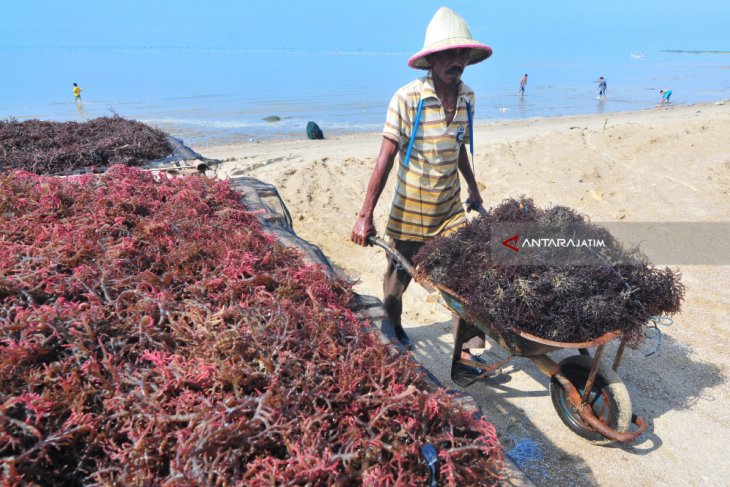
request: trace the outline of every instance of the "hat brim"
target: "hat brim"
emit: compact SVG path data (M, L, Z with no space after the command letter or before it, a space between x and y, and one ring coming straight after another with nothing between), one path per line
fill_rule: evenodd
M459 40L449 39L439 44L430 46L418 52L411 57L408 62L408 66L415 69L421 69L426 70L431 68L431 64L427 57L434 53L452 49L456 49L467 48L471 50L469 62L466 65L470 65L478 63L490 57L493 51L490 47L470 39L465 39Z

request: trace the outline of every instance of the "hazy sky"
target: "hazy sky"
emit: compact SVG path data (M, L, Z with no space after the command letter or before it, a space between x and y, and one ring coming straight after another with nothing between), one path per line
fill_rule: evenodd
M448 2L425 0L372 0L357 2L339 0L261 1L119 0L77 0L70 2L55 0L0 0L0 47L188 47L349 49L411 51L422 44L426 25L439 6L445 4L467 19L475 38L495 47L495 53L519 50L581 49L590 51L591 47L619 43L640 50L679 49L730 50L730 41L727 32L730 15L730 2L726 0L701 0L692 2L628 0L607 1L563 0L549 2L544 0L460 0Z

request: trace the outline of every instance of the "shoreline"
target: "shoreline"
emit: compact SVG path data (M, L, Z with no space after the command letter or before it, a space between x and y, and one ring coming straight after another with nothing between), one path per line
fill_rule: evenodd
M522 118L488 119L477 119L474 124L475 130L484 127L501 127L506 125L515 126L528 125L539 123L630 116L635 116L643 114L650 115L672 110L694 110L730 104L730 98L710 102L673 104L665 108L658 104L652 108L601 113L570 114L550 116L538 116ZM275 144L285 142L307 142L304 126L301 131L289 131L280 136L267 136L258 138L245 134L210 136L214 139L218 138L222 141L210 143L200 143L186 144L198 151L212 150L216 151L221 148L243 145L266 144ZM382 133L378 130L356 130L354 131L335 131L335 135L328 136L325 131L325 140L334 140L342 138L372 135ZM174 137L182 138L186 143L185 136L171 133ZM233 140L225 143L225 138L249 140Z

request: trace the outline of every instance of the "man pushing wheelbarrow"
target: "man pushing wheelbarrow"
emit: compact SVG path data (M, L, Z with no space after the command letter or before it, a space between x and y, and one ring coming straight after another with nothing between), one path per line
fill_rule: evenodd
M375 244L385 249L390 261L384 277L384 304L393 333L402 344L410 344L401 322L402 296L413 277L425 287L435 287L453 314L454 349L450 378L463 387L488 376L513 357L527 357L550 378L549 387L555 409L565 425L591 442L632 442L647 428L647 423L632 412L631 400L618 372L626 346L636 342L646 321L663 312L678 312L683 293L678 274L652 268L647 261L617 245L605 255L579 247L580 253L598 261L594 264L551 268L542 257L540 272L529 266L496 266L488 242L501 242L517 253L518 235L500 235L491 225L498 211L485 212L466 148L468 142L473 163L473 133L474 93L460 80L465 67L490 57L492 49L472 39L465 21L449 9L441 7L428 26L424 46L408 63L412 68L428 70L427 75L399 88L389 104L380 153L350 239L361 246ZM433 246L452 239L463 245L465 235L478 226L466 225L465 210L460 200L460 172L468 187L467 209L477 209L483 216L475 221L490 227L477 236L477 246L487 253L473 260L452 256L442 261L463 264L459 273L448 267L431 274L424 260ZM527 221L533 216L546 219L547 227L557 222L560 230L570 222L574 237L585 229L596 230L570 209L556 207L542 213L530 202L513 202L506 207L518 212L512 220ZM391 238L389 244L376 237L372 214L398 154L400 155L394 194L385 233ZM530 322L541 326L553 323L588 325L597 323L601 328L588 327L589 335L576 339L541 331L528 331ZM470 353L471 347L483 348L486 335L509 352L508 358L490 365ZM607 343L619 342L611 367L601 361ZM579 352L557 363L547 355L563 348ZM503 319L487 319L480 302ZM498 297L511 292L522 293L504 301ZM418 270L410 264L420 249ZM598 229L607 241L615 241L606 230ZM538 289L548 290L539 296ZM520 317L520 309L528 314Z
M460 79L466 67L486 59L493 53L491 48L473 39L465 19L443 6L436 13L427 28L424 47L407 61L410 67L427 71L426 76L417 79L400 88L393 97L388 107L382 142L376 166L369 182L365 199L352 231L351 241L363 246L369 245L368 238L376 233L373 221L373 212L396 159L400 154L395 192L386 229L392 245L405 259L410 260L426 242L437 236L447 234L466 223L464 208L460 199L460 172L467 185L470 205L479 209L482 201L466 148L468 142L473 159L473 140L474 92ZM409 341L401 322L403 295L412 278L395 259L390 259L384 278L384 305L396 336L401 343L408 345ZM453 320L455 337L469 335L474 338L463 343L462 358L481 361L469 353L470 347L484 348L484 333L455 316Z

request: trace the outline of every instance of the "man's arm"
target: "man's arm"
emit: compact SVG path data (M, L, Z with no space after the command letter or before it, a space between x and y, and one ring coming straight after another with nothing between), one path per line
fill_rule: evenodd
M479 191L475 177L471 167L468 154L464 143L462 144L459 155L458 168L467 184L468 192L468 199L470 203L470 208L479 206L483 201Z
M362 246L368 246L367 239L371 234L376 233L373 221L373 215L374 209L387 181L390 172L393 166L395 158L398 152L398 147L397 143L384 136L375 168L369 182L365 198L363 204L352 231L351 238L352 241Z

